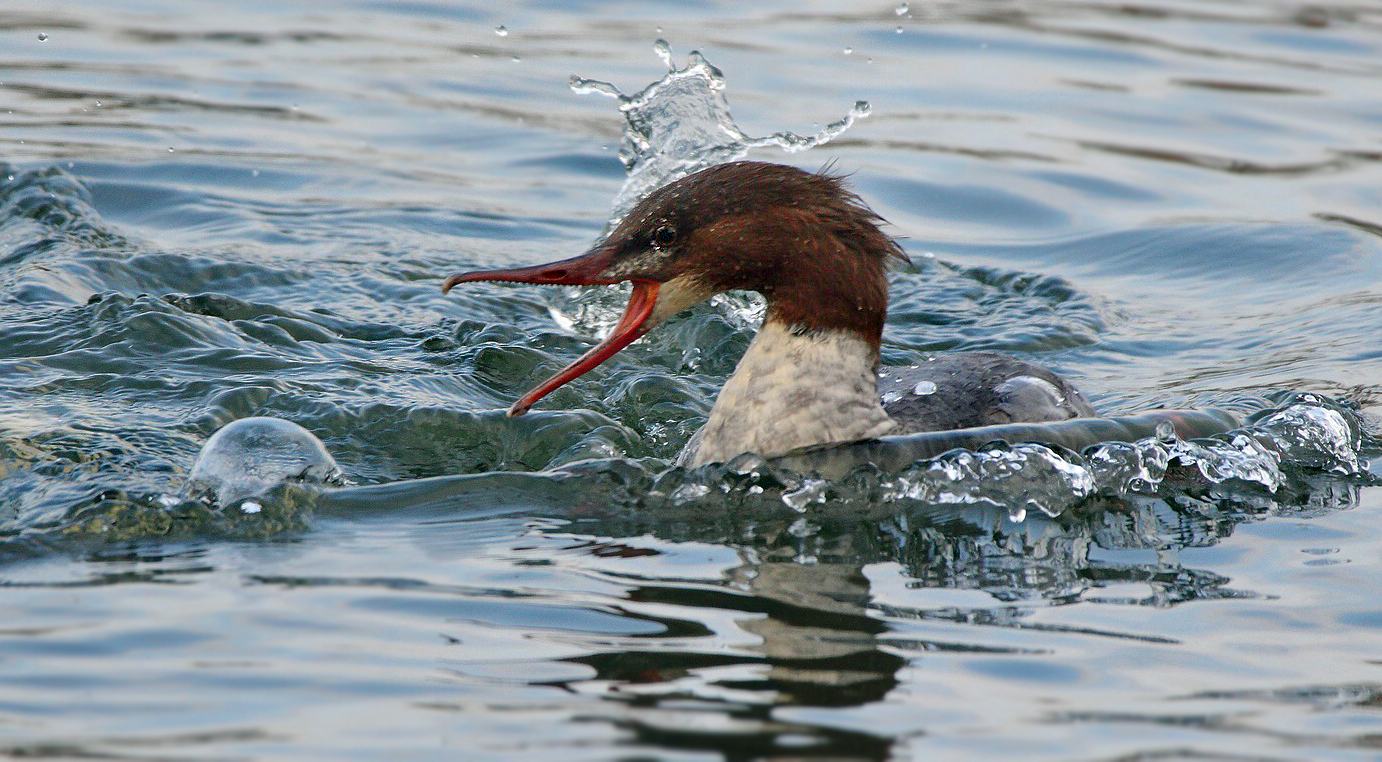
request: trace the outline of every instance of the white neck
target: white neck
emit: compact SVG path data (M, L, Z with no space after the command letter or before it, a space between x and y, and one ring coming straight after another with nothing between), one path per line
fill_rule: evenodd
M852 331L824 331L797 333L775 321L766 322L720 393L705 426L693 438L678 460L689 466L726 461L747 451L771 458L803 446L851 441L889 434L897 425L883 410L877 392L877 350Z

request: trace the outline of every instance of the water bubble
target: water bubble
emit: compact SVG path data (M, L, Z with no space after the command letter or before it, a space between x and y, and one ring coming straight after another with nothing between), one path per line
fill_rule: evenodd
M260 173L260 170L254 168L251 172L252 177L259 177Z
M502 37L507 37L509 33L508 29L505 26L501 25L496 27L494 31L497 36Z
M895 8L895 15L899 16L903 16L907 14L909 10L909 5L906 3L902 3Z
M174 147L169 146L167 150L168 150L169 153L174 153L175 151Z
M522 60L520 56L516 54L512 56L512 61L516 62L520 62Z
M904 30L902 26L898 25L895 29L895 33L901 35L899 34L903 34Z
M317 438L301 426L282 419L254 417L231 422L212 435L203 446L189 476L188 487L189 492L213 492L222 506L227 506L241 500L257 498L285 482L328 483L338 481L340 473L336 463Z
M852 55L855 50L851 47L846 46L843 50L844 55Z
M95 100L94 105L98 108L102 106L102 105L101 101L97 100Z
M1157 440L1166 445L1173 445L1180 440L1177 435L1173 424L1169 421L1161 421L1156 425L1155 432L1155 436Z
M46 42L49 38L48 34L44 33L38 33L37 38L40 42Z

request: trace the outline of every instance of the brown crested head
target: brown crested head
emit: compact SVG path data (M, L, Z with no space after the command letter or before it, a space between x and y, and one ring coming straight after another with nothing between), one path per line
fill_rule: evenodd
M883 221L835 175L809 172L780 164L744 161L716 166L671 184L647 196L610 235L605 244L617 253L628 251L632 260L651 245L664 254L651 263L657 278L668 282L685 279L688 288L704 297L727 290L751 290L763 293L770 307L766 319L804 330L836 329L854 331L876 345L882 330L887 304L886 270L889 260L907 261L896 242L879 228Z
M800 331L851 330L876 347L880 339L887 308L886 268L890 259L907 261L900 247L878 227L884 221L846 188L841 177L770 163L744 161L715 166L666 185L641 200L604 240L580 257L535 267L465 273L447 279L444 289L475 280L593 286L631 280L635 291L623 318L609 338L514 404L510 414L521 414L539 398L599 364L659 322L715 294L732 289L760 291L769 302L766 319Z

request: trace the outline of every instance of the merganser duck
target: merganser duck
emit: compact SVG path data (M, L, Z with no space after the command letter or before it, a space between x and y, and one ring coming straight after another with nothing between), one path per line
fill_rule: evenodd
M1079 391L1052 371L999 353L978 352L943 355L920 366L879 369L881 337L888 303L887 264L908 261L900 246L878 227L884 221L836 176L770 163L742 161L713 166L664 186L642 199L608 236L582 256L532 267L466 272L446 279L443 293L464 282L497 281L553 285L608 285L630 280L634 290L621 320L605 340L515 402L507 414L521 416L547 394L594 368L668 318L722 291L749 290L763 294L767 307L762 327L718 396L707 421L682 451L678 463L691 466L726 461L747 451L772 458L800 448L892 435L1009 423L1058 421L1097 414Z

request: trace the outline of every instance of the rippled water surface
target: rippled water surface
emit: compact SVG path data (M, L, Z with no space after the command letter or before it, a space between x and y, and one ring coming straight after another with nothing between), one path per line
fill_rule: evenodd
M671 3L188 2L76 0L0 11L0 619L0 756L128 759L1090 759L1368 760L1382 754L1382 463L1382 10L1368 2L1253 2ZM894 274L883 361L901 365L947 349L1001 349L1060 368L1111 415L1164 407L1289 411L1260 421L1288 434L1321 423L1343 446L1322 456L1245 434L1219 441L1229 454L1282 450L1258 480L1172 459L1154 440L1136 452L1160 477L1047 504L989 477L1019 461L1010 450L952 455L897 478L862 472L829 484L748 460L691 474L669 468L754 332L752 302L724 298L666 326L516 420L503 416L514 397L587 348L620 299L478 283L441 296L448 273L572 257L598 236L624 183L618 102L569 87L572 74L637 92L667 73L653 46L662 37L679 63L697 48L722 71L735 118L748 135L814 134L864 100L871 112L832 142L801 154L758 148L750 156L814 169L831 162L892 225L915 264ZM219 508L181 494L200 447L225 423L257 415L291 420L318 436L338 462L345 487L283 486L254 504ZM982 496L918 488L918 478L968 470Z

